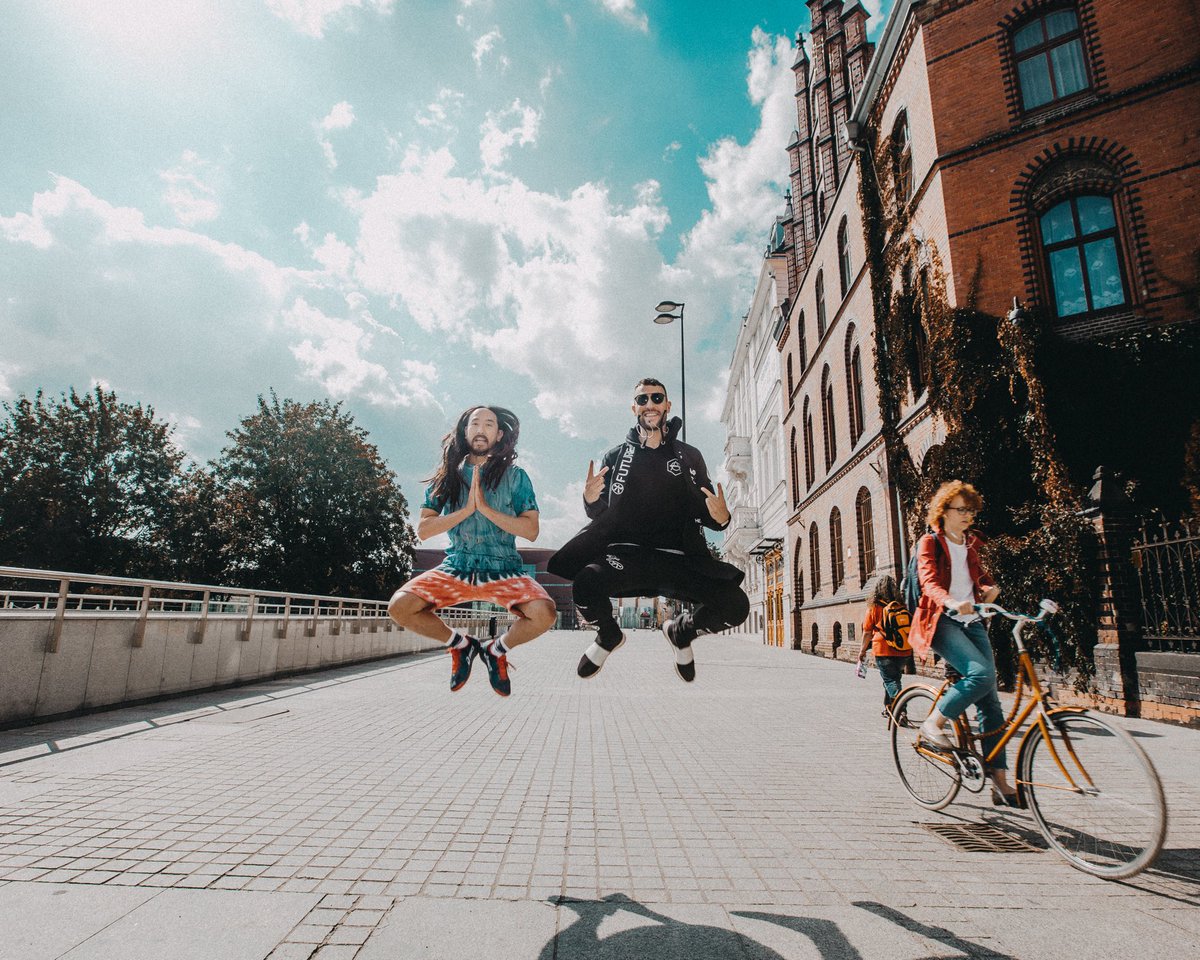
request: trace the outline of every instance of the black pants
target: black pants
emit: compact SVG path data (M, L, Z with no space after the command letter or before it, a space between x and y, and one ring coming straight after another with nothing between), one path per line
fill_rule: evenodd
M680 625L685 637L690 639L700 632L715 632L741 624L749 615L749 600L736 582L697 573L682 555L647 549L610 555L579 570L574 582L573 599L587 620L598 625L601 638L607 639L620 632L613 615L611 601L612 597L664 596L697 604L693 614L684 615Z

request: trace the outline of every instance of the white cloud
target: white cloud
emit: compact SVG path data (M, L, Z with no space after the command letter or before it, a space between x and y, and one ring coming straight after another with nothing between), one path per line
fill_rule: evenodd
M709 208L685 238L675 262L665 263L657 242L670 221L656 182L647 181L623 198L601 183L583 183L565 196L536 191L516 178L490 176L513 145L536 139L535 111L517 102L484 124L484 173L474 177L459 171L450 149L424 150L410 145L395 173L379 178L371 194L346 198L359 220L352 275L363 291L388 298L392 306L410 314L424 330L440 335L449 351L471 348L500 370L519 375L533 385L535 409L569 435L618 437L625 426L627 382L648 372L678 382L678 333L649 323L653 304L663 297L687 302L688 379L693 385L691 431L719 430L712 392L729 360L704 344L724 341L718 331L746 309L760 265L763 236L782 208L787 169L785 146L793 124L792 44L756 30L747 62L747 90L761 113L759 126L745 145L729 138L712 144L699 163L708 182Z
M0 360L0 399L7 400L13 398L16 392L11 384L11 379L20 373L20 368L15 364L4 360Z
M494 28L489 32L478 37L474 44L472 56L477 68L482 68L483 61L496 47L503 37L498 28ZM503 71L508 65L508 58L500 54L498 61Z
M693 275L746 280L746 271L757 273L763 237L783 207L782 192L786 185L786 143L794 124L794 80L790 70L794 49L786 37L771 37L756 27L752 36L753 46L748 57L747 86L751 99L760 109L760 124L745 146L730 138L719 140L699 162L708 183L709 207L684 240L684 249L676 265L688 269ZM740 296L746 292L744 282L732 288Z
M488 112L481 128L480 155L485 169L494 173L503 164L510 148L516 145L528 145L536 142L541 116L540 111L521 104L520 100L515 100L507 109L495 112ZM502 124L512 122L516 124L503 129Z
M346 101L341 101L333 106L328 114L320 123L321 128L326 131L347 129L353 124L355 117L352 105Z
M539 93L543 98L556 78L561 76L563 72L561 67L557 66L551 66L546 69L538 84Z
M664 149L663 156L663 160L669 162L673 161L676 153L682 149L682 144L678 141L673 141Z
M324 134L331 131L348 129L353 123L355 119L353 108L348 102L342 101L333 106L328 115L318 122L318 140L327 164L331 170L336 169L338 162L332 143Z
M349 9L358 9L366 6L374 9L381 15L389 14L394 4L394 0L266 0L267 8L277 16L289 22L301 33L319 39L323 37L328 22Z
M429 388L438 377L433 364L409 360L401 360L401 384L397 383L384 365L367 358L375 341L372 327L358 319L330 316L300 297L282 313L283 323L304 337L290 349L307 376L318 382L332 398L364 397L372 403L390 406L437 405ZM351 302L361 307L362 300Z
M255 395L273 387L292 394L303 381L318 382L328 393L384 408L436 405L430 389L438 373L388 326L372 317L365 293L348 289L353 251L330 233L314 248L306 224L295 231L323 268L306 270L281 265L239 245L219 242L191 229L149 225L141 210L109 204L75 181L59 177L51 190L34 195L28 211L0 218L0 283L11 297L0 317L7 366L0 367L0 391L32 383L54 390L95 380L119 381L121 394L171 410L179 423L233 425ZM216 429L203 432L204 443L220 443Z
M643 32L648 32L648 19L645 13L638 9L636 0L599 0L602 6L622 22Z
M457 117L461 112L464 99L464 93L447 87L440 89L437 98L429 104L415 118L418 124L427 128L444 129L448 130L453 129L452 119Z
M178 222L186 226L212 221L220 215L221 209L214 186L209 181L215 174L212 164L201 159L194 151L184 150L176 166L159 172L159 177L166 185L162 198L174 213Z

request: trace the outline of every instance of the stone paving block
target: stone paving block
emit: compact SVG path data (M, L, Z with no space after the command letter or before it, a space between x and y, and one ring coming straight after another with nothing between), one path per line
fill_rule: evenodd
M418 957L424 960L459 960L463 957L536 957L541 944L552 943L556 929L556 908L548 903L492 901L433 900L422 897L400 901L389 912L358 954L357 960L405 960ZM446 937L446 931L452 926L455 932L454 937Z
M59 957L101 929L119 920L156 895L159 891L130 888L117 888L49 883L10 883L0 886L0 956L4 960L48 960Z

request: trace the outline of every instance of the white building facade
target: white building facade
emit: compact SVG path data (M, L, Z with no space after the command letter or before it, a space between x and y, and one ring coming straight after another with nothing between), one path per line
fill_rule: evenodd
M785 613L792 606L785 548L789 507L786 494L787 478L782 451L780 361L776 343L784 322L783 305L786 298L787 263L782 254L783 234L777 224L772 232L751 305L740 330L731 361L729 383L722 419L726 432L724 471L728 479L726 495L733 516L723 542L723 558L745 572L743 587L750 600L750 616L744 629L761 634L766 644L792 647L791 628Z

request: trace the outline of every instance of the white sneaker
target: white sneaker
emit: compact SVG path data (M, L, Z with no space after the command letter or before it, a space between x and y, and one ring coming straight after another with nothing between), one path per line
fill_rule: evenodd
M927 745L939 749L953 749L955 745L951 740L943 728L937 727L928 717L922 724L919 730L920 739Z

